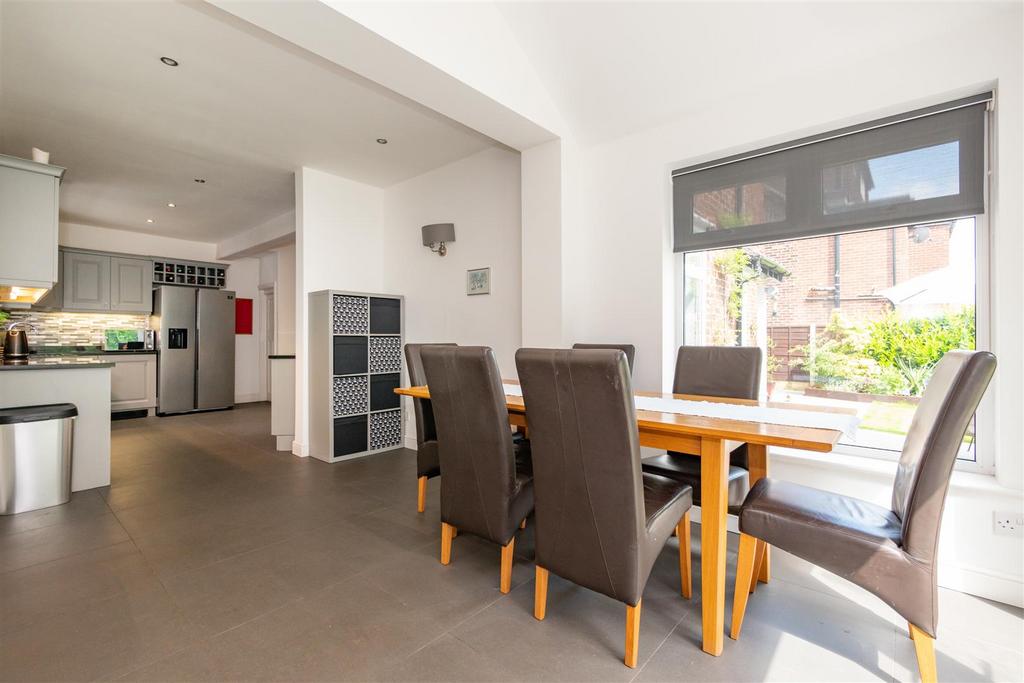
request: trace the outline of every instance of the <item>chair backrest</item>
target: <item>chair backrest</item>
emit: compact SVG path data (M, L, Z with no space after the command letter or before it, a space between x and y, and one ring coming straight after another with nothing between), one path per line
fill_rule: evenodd
M441 472L441 520L458 528L502 544L508 541L502 538L511 499L515 491L515 467L513 447L505 396L493 351L487 347L453 346L430 346L420 350L429 389L436 425Z
M916 409L899 462L892 495L892 509L902 521L902 546L909 555L923 562L934 562L942 513L954 463L968 426L997 367L995 356L987 352L949 351L938 363Z
M637 553L645 518L639 442L629 370L624 352L616 350L519 349L515 357L525 400L534 471L537 564L571 581L630 604L636 604L642 590Z
M631 375L634 369L635 347L631 344L603 344L575 343L572 348L577 350L586 349L617 349L623 351L626 357Z
M413 403L417 436L417 444L421 445L427 441L436 440L436 427L430 399L413 399ZM422 386L427 384L426 378L421 357L421 349L430 346L456 346L452 343L437 343L435 344L406 344L405 351L409 381L412 386Z
M673 393L753 400L758 399L763 355L761 349L757 347L683 346L678 349L673 389Z

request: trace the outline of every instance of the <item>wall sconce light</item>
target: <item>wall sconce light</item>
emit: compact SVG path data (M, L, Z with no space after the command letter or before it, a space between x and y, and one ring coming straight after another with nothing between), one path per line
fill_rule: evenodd
M422 227L422 241L423 245L429 247L431 251L437 253L442 257L446 256L447 250L446 244L455 241L454 223L439 223L435 224L426 225Z

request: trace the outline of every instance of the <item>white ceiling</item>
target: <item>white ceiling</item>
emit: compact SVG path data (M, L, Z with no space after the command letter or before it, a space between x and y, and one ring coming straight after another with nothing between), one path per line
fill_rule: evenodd
M1 0L0 23L0 152L29 158L33 146L52 152L51 163L69 168L61 192L62 220L215 243L294 208L293 170L305 165L378 186L387 186L497 144L490 139L202 3L156 2L60 2ZM162 65L160 56L171 56L181 63L176 69ZM374 142L379 136L390 140L386 146Z
M662 124L703 108L708 99L734 98L769 88L782 80L828 78L831 67L857 63L876 53L902 45L908 41L955 40L957 27L992 12L1005 12L1012 3L980 2L736 2L708 0L667 2L498 2L498 7L573 131L584 142L603 141Z

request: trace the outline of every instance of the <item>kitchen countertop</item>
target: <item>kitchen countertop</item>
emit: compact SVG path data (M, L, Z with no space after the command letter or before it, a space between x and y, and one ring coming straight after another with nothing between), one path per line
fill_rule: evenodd
M40 346L31 348L30 355L39 357L44 356L72 356L95 355L115 355L138 354L156 354L156 349L124 350L106 350L97 346Z
M73 369L90 368L108 368L113 367L114 363L93 358L81 358L65 356L52 356L40 358L18 359L0 358L0 371L19 370Z

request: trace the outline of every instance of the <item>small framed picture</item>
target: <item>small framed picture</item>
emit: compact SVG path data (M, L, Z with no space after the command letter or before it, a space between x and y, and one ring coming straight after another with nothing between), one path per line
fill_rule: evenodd
M477 295L490 294L490 267L467 270L466 291L467 295Z

